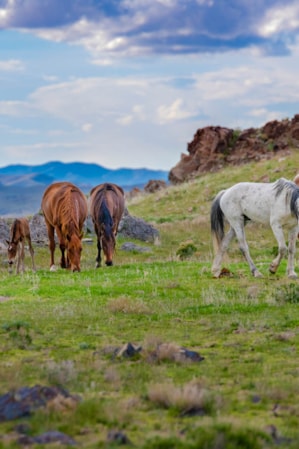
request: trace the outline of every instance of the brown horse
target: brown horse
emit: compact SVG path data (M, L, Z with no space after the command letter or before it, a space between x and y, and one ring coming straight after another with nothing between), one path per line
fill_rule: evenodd
M16 274L20 273L20 267L23 273L24 271L25 245L25 240L27 240L32 261L32 265L34 272L36 269L34 259L34 250L32 246L29 222L27 218L18 218L14 220L11 226L10 233L10 241L6 240L8 246L7 250L8 256L8 262L11 266L16 260Z
M61 253L61 260L60 264L62 268L69 268L73 271L80 271L80 262L82 249L82 245L81 241L83 236L82 228L88 214L86 197L79 188L69 182L58 182L50 185L45 191L43 195L41 206L44 216L48 232L50 253L51 255L50 270L55 271L54 255L55 247L54 230L55 230L59 241ZM65 259L65 250L67 256Z
M113 265L113 257L115 249L118 226L124 211L124 192L122 188L115 184L109 183L106 183L95 186L90 192L89 205L89 210L94 226L95 232L97 236L97 246L98 252L96 260L96 267L101 266L101 250L102 248L105 256L105 262L107 266Z

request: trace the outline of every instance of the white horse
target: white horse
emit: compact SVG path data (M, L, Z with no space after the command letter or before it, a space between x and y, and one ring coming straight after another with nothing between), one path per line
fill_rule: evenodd
M249 221L270 225L278 243L278 254L271 263L269 269L271 273L275 273L283 257L288 253L287 276L293 280L298 277L294 269L294 263L296 247L296 241L299 229L298 225L299 213L299 187L293 182L282 178L273 183L264 183L242 182L218 193L212 203L210 219L212 235L216 252L212 266L212 273L214 277L219 277L221 273L221 265L223 257L228 248L231 241L235 236L238 240L240 249L249 265L253 277L263 277L255 265L250 255L248 245L245 238L244 225ZM285 242L284 229L288 230L288 250ZM227 233L224 232L225 220L229 223L230 227Z

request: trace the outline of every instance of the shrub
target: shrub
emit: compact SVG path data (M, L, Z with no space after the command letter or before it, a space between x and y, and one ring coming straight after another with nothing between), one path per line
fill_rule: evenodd
M197 251L197 247L194 245L193 241L189 240L190 241L182 242L180 245L176 253L177 256L182 260L186 259L190 257Z
M283 286L276 292L275 297L276 300L288 303L299 303L299 285L294 283L291 283L291 284Z

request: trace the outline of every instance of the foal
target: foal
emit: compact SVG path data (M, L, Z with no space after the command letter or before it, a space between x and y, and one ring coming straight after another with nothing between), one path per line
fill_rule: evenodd
M30 253L32 261L32 265L34 272L36 269L34 259L34 252L31 241L29 222L27 218L16 218L12 224L10 231L10 241L7 240L8 248L7 250L8 254L8 262L11 266L16 260L16 274L20 273L20 267L23 273L24 271L25 244L27 238Z

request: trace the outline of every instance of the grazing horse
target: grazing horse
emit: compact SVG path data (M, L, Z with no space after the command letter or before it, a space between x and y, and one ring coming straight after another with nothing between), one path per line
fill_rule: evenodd
M16 274L20 273L20 267L23 273L24 271L25 244L25 240L27 240L32 261L32 265L34 272L36 269L34 259L34 250L32 246L29 222L27 218L18 218L14 220L11 226L10 233L10 239L6 241L8 245L7 251L8 255L8 262L11 266L16 260Z
M253 262L251 258L245 237L244 226L249 221L270 225L278 243L278 254L271 263L269 269L271 273L275 273L282 259L286 255L287 251L284 234L284 229L288 230L288 255L287 274L289 278L294 279L298 277L294 270L294 263L296 247L296 239L298 234L299 202L299 187L293 182L282 178L273 183L264 183L242 182L218 193L212 203L210 217L211 229L216 253L212 266L212 274L216 277L221 276L221 265L223 257L228 248L231 241L235 236L238 240L240 249L248 263L253 276L258 277L262 276ZM229 223L230 227L226 235L224 231L225 220Z
M89 209L92 219L97 237L97 246L98 252L96 260L96 267L98 268L101 264L101 250L102 248L105 256L105 262L107 266L113 265L113 258L116 242L116 237L120 220L124 211L124 192L122 188L115 184L109 183L105 183L96 186L90 191L89 205Z
M45 191L42 198L41 208L44 215L45 221L47 227L49 240L49 247L51 256L50 261L50 270L55 271L54 255L55 247L54 231L56 231L60 246L61 254L61 260L60 262L61 268L70 268L73 272L80 271L80 262L82 249L82 245L81 241L83 236L82 228L88 214L86 197L79 188L69 182L58 182L50 185ZM65 250L67 256L65 259Z

